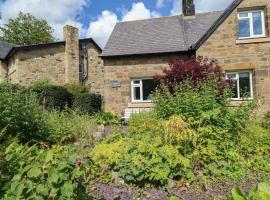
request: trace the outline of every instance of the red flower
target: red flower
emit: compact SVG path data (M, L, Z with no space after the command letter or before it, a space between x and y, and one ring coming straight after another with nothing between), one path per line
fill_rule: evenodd
M76 162L76 167L79 168L82 166L83 162L81 159L78 159Z

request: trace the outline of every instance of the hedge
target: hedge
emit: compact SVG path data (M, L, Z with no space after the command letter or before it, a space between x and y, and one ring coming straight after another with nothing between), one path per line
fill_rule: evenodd
M73 102L73 108L78 110L85 114L91 115L93 114L101 111L102 101L101 95L88 93L82 93L74 95Z
M50 110L54 109L63 110L67 107L69 108L72 107L72 102L73 96L65 87L61 86L57 86L48 84L44 82L43 83L39 83L29 88L32 93L36 94L37 98L39 102L45 109Z

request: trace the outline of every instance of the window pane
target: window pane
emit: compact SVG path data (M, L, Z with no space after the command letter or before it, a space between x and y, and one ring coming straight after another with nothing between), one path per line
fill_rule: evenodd
M134 97L134 100L141 100L140 87L134 87L134 95L133 93Z
M241 98L246 97L251 97L251 91L250 84L251 86L250 79L250 73L246 72L248 73L239 73L239 78L240 92L240 96Z
M84 64L79 64L79 73L84 73Z
M249 19L240 19L239 22L239 36L242 37L250 37L250 28Z
M146 79L148 80L143 80L143 100L149 100L150 95L153 93L156 87L155 82L153 79Z
M227 78L230 79L235 79L236 78L236 74L227 74Z
M132 82L134 83L132 84L140 84L140 80L136 80Z
M232 80L232 98L238 98L238 91L237 84L237 80Z
M248 17L248 12L241 12L243 13L239 13L239 17Z
M261 11L256 11L258 12L254 12L252 13L253 19L253 23L254 35L261 35L263 34L262 19L262 15Z

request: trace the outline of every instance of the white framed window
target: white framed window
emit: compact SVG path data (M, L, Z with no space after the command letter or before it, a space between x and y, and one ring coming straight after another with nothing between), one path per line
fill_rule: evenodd
M229 80L233 81L234 85L233 86L233 94L231 99L234 100L241 100L244 98L252 99L253 97L253 82L252 73L253 72L249 71L241 72L234 72L226 73L226 79Z
M263 10L254 10L252 11L247 11L239 12L238 15L238 20L239 38L242 39L251 38L264 37L266 36L265 25L265 14Z
M153 78L146 78L144 79L135 79L131 81L131 96L132 102L151 102L150 97L150 96L154 91L156 87L156 86L155 82Z

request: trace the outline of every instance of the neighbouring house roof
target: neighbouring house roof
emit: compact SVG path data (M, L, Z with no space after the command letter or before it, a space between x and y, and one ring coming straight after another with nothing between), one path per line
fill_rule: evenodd
M12 49L14 46L14 45L4 42L0 42L0 60L3 59L7 58L6 57Z
M166 53L183 52L198 49L224 21L243 0L234 0L232 4L224 11L209 12L196 14L194 17L183 17L183 15L142 20L125 22L121 22L116 25L102 53L102 57L110 57L134 55Z
M9 56L18 51L25 50L29 50L43 48L49 47L57 45L64 45L65 43L65 41L59 41L57 42L47 43L31 45L19 46L10 45L10 44L4 42L0 42L0 60L3 60L8 58ZM103 51L102 50L98 44L91 38L87 38L85 39L80 39L79 42L92 42L99 51ZM3 47L2 49L2 45L3 43ZM6 46L4 45L6 44ZM5 49L4 47L5 46Z

